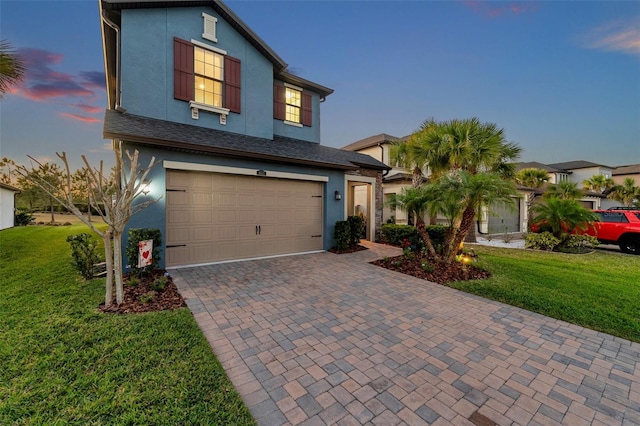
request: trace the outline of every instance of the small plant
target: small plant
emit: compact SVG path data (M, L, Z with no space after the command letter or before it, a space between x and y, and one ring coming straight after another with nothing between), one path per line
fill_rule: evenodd
M560 239L554 237L551 232L546 231L541 233L528 233L525 238L525 247L533 249L551 251L560 243Z
M403 253L406 257L411 258L413 255L412 245L410 241L407 239L403 239L401 246Z
M154 299L155 295L156 294L152 291L151 291L147 293L139 296L139 300L140 302L145 304L150 302Z
M16 226L26 226L32 222L34 218L34 216L30 213L24 210L18 210L15 215L15 222Z
M100 262L100 259L96 251L97 241L88 233L80 233L82 234L71 235L66 238L66 241L71 245L72 264L85 280L91 280L94 276L96 263Z
M136 287L138 284L138 280L135 276L131 275L128 280L127 284L132 287Z
M428 272L433 272L434 270L434 266L430 264L423 260L421 263L421 264L423 271Z
M162 291L166 286L168 282L168 281L167 277L163 276L162 277L156 278L151 285L151 288L157 291Z
M507 227L504 228L503 240L505 243L509 243L514 239L514 235L509 233Z

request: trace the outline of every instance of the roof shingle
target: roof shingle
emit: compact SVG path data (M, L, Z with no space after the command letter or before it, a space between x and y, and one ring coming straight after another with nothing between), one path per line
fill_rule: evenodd
M293 139L275 135L272 140L179 123L139 116L106 109L103 134L105 138L117 139L168 148L189 150L205 153L287 163L304 164L312 166L346 170L351 170L362 167L387 171L390 167L367 155L324 146L316 143Z

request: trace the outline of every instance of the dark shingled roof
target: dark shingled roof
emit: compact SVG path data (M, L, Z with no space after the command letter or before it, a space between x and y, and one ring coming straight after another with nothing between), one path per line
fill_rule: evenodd
M388 171L391 168L367 155L324 146L316 143L293 139L274 135L273 140L266 139L190 125L149 118L106 109L103 134L105 138L122 140L167 148L188 150L217 155L223 155L287 163L304 164L312 166L346 170L353 170L361 167Z
M536 162L524 162L520 163L516 163L516 171L518 171L527 168L533 168L540 169L544 170L548 172L560 172L565 171L542 163Z
M619 175L636 174L640 174L640 164L633 164L635 165L631 165L621 166L617 167L613 170L612 175Z
M586 168L599 167L604 167L611 168L611 167L604 165L582 160L578 160L576 161L565 162L561 163L549 164L549 166L558 169L565 171L569 170Z
M377 135L371 136L361 140L355 142L343 147L342 150L352 151L356 151L362 149L368 148L379 144L386 143L390 143L396 141L401 141L405 140L409 137L407 136L400 138L383 133Z

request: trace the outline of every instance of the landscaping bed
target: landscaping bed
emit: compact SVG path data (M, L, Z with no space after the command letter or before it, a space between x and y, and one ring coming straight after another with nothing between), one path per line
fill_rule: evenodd
M442 262L428 257L424 255L401 255L371 262L372 264L419 278L441 284L457 281L464 281L490 278L490 272L470 264L466 264L462 262L455 262L448 264Z

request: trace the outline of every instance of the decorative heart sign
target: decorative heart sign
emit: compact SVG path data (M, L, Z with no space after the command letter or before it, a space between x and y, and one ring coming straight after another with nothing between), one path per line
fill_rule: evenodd
M139 250L138 259L138 263L137 268L141 268L152 265L152 256L153 240L146 240L144 241L140 241L138 245Z

